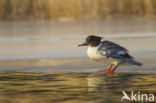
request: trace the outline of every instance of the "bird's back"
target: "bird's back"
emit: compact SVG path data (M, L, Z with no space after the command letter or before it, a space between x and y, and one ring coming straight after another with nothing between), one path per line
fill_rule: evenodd
M129 54L127 49L122 46L119 45L110 41L109 41L105 40L107 41L102 41L100 47L99 45L98 51L100 54L108 59L115 60L116 63L114 64L123 64L125 63L137 65L142 65L142 64L134 60L134 58L130 55Z

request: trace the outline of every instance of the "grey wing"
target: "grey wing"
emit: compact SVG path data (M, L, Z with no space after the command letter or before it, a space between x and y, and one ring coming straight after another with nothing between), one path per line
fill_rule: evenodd
M105 55L107 58L111 57L117 59L127 59L125 58L129 59L133 59L133 57L128 54L128 50L125 48L117 44L110 41L103 41L102 44L99 49L98 49L101 55Z

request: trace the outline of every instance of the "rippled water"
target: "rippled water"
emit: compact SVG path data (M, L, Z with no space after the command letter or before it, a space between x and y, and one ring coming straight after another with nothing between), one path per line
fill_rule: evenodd
M133 91L136 92L140 91L142 93L151 93L156 94L156 79L155 81L156 75L154 74L144 73L140 74L136 73L116 73L112 74L92 73L58 73L38 73L18 72L1 72L0 75L0 103L109 103L107 102L114 103L120 103L121 97L123 96L122 92L123 90L127 92Z

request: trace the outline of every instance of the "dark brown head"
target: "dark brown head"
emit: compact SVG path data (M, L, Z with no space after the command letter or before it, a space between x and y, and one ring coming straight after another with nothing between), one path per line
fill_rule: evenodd
M94 47L98 45L101 41L102 37L94 36L95 35L91 35L86 38L86 42L82 44L81 44L77 46L88 46L89 45Z

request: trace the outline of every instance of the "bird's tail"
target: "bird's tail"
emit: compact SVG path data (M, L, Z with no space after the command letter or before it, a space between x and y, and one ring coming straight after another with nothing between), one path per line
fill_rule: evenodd
M143 64L132 59L130 59L127 61L131 64L139 66L142 66Z

